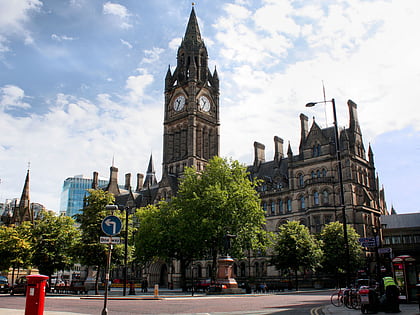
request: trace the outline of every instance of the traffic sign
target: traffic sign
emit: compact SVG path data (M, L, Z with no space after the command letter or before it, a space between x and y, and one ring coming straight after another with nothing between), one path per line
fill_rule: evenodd
M102 222L101 225L102 231L106 234L110 236L112 236L116 235L120 233L122 227L122 223L120 219L117 217L113 215L108 215L110 216L105 217Z
M100 236L100 243L103 244L120 244L121 242L121 238L119 237L102 236L101 238Z
M374 237L359 238L359 243L360 243L362 247L375 247L379 246L379 237L377 236L376 238Z

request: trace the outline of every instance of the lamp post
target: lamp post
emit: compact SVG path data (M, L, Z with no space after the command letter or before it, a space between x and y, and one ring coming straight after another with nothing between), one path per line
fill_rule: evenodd
M342 171L341 154L339 139L337 119L335 101L333 97L331 100L316 102L311 102L306 104L306 107L312 107L319 103L331 102L333 110L334 125L335 137L336 157L338 168L338 176L340 188L340 204L342 212L342 218L344 241L345 257L346 265L345 269L346 273L345 272L346 280L346 285L347 287L350 283L349 268L350 264L349 259L350 259L348 239L347 228L346 215L345 211L344 190Z
M127 286L127 274L128 268L127 264L128 256L128 225L129 215L132 214L133 204L131 200L127 202L127 206L124 208L125 212L125 223L126 221L125 228L125 232L124 253L124 263L123 276L124 280L123 291L123 296L126 296Z

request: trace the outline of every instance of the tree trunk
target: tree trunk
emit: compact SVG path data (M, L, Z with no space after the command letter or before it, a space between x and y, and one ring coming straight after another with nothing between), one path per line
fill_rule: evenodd
M298 278L297 269L293 270L295 271L295 277L296 287L296 291L298 291Z
M180 259L180 287L181 287L183 292L187 291L186 282L186 260L184 259Z
M211 279L212 281L216 281L217 280L216 276L217 272L217 251L215 251L213 250L212 260L211 273Z

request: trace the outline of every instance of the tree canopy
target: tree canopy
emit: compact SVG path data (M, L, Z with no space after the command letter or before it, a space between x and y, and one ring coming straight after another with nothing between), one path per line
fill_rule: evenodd
M322 257L322 252L320 242L312 235L307 227L296 221L290 221L280 226L279 230L273 251L272 262L276 267L277 269L284 270L290 269L294 271L296 278L296 290L297 288L297 271L301 268L305 270L314 270L319 267Z
M44 274L50 276L57 270L63 270L75 263L75 248L80 240L80 231L76 228L74 219L66 216L57 216L53 213L44 211L40 215L40 219L35 221L34 227L32 231L33 241L33 252L32 261L33 265L37 266L41 274Z
M137 256L144 260L160 258L174 258L179 259L184 267L194 259L200 259L206 256L212 255L214 274L218 255L224 255L229 254L236 257L243 255L246 249L264 249L267 244L267 234L263 227L265 223L264 212L260 205L260 200L255 188L258 182L250 179L245 167L237 162L214 156L209 162L203 171L199 172L194 168L186 168L180 184L177 196L166 202L162 202L156 206L148 206L137 213L140 224L136 241ZM231 247L226 246L226 234L235 235L235 240L231 243Z
M102 221L106 216L110 214L106 209L106 206L114 203L115 197L108 191L88 189L89 194L86 198L86 204L81 213L76 215L76 222L80 224L81 236L81 241L78 250L80 262L84 265L89 266L95 266L98 270L96 280L95 290L98 291L99 271L100 269L106 266L108 246L107 244L100 244L99 240L104 234L101 228ZM114 245L112 253L112 260L115 264L121 262L124 254L124 245ZM120 217L124 217L117 209L114 214Z
M345 272L347 264L350 268L349 273L354 273L363 265L363 255L362 248L357 240L361 237L357 233L354 228L347 224L347 230L349 250L349 261L347 261L344 244L344 237L343 224L339 222L331 222L325 226L319 236L322 241L322 248L324 253L322 265L325 272L336 276Z

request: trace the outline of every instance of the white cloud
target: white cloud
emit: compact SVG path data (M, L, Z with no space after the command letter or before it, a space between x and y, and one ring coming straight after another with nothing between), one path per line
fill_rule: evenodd
M22 38L26 44L34 43L29 30L25 25L30 19L30 13L35 12L39 12L43 4L38 0L16 0L12 1L0 1L0 53L11 50L8 46L8 36L16 36Z
M74 39L76 38L65 35L62 35L52 34L51 37L54 40L59 42L64 41L71 41L76 40Z
M164 49L156 47L154 47L150 50L145 50L144 52L145 56L142 60L141 63L154 63L158 61L160 56L164 51Z
M130 49L134 48L133 47L129 42L122 39L120 39L120 42L124 45Z
M109 15L111 15L115 16L119 18L120 22L119 26L124 29L127 29L132 27L132 26L129 22L129 18L131 15L125 6L115 3L110 2L106 2L103 6L103 13Z
M2 111L13 108L30 108L29 104L23 101L25 96L24 91L20 88L16 86L12 85L7 85L5 86L0 88L0 110Z
M127 101L131 104L136 104L143 100L145 96L145 90L154 80L153 76L148 73L146 69L140 68L136 70L141 73L136 76L129 76L126 81L126 89L128 90L128 94L126 97Z

